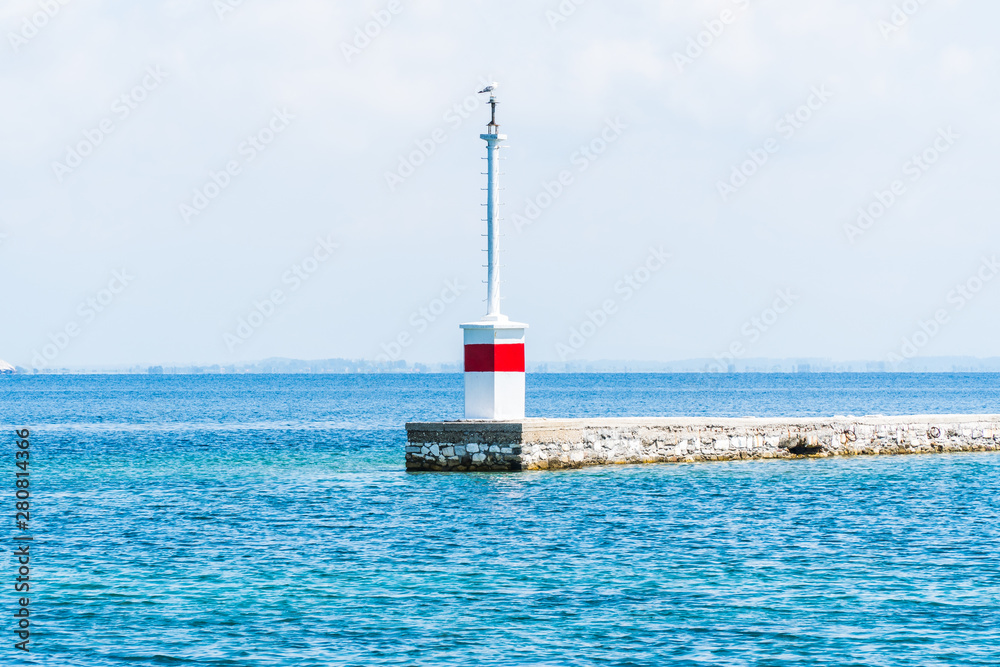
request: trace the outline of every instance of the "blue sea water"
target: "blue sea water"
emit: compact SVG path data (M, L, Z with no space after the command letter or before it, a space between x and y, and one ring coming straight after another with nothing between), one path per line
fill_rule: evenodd
M323 376L0 376L0 425L5 430L0 505L8 509L7 554L13 552L14 428L31 428L31 558L31 654L14 651L15 563L9 555L0 566L0 663L57 666L188 665L1000 665L1000 455L982 454L616 467L506 474L414 474L403 471L404 421L457 418L461 408L462 377L449 375ZM992 375L536 375L528 377L528 412L534 416L808 415L1000 412L1000 376Z

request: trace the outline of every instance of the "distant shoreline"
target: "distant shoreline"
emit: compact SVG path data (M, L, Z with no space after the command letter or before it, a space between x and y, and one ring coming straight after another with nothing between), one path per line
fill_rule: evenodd
M249 370L223 371L182 369L151 373L143 370L60 369L32 372L0 373L0 377L49 376L228 376L236 375L247 376L313 376L336 375L389 375L398 376L413 375L447 375L462 376L462 370L348 371L271 371ZM1000 375L1000 370L963 369L943 370L908 370L879 370L811 371L807 372L779 371L738 371L721 373L717 372L693 371L599 370L528 370L527 375L627 375L642 376L665 375L714 376L716 377L773 375L777 376L876 375Z
M761 358L740 360L723 368L715 359L703 358L666 362L634 360L612 360L527 363L527 372L533 374L705 374L712 375L747 374L872 373L1000 373L1000 357L983 358L969 357L926 357L912 359L896 365L886 361L857 360L853 361L836 361L818 358L795 358L781 359ZM288 374L456 374L464 372L460 361L445 363L408 363L403 360L385 362L381 361L340 359L304 360L284 358L270 358L258 361L217 364L172 363L152 365L140 364L133 365L31 369L19 366L13 367L14 374L110 375L135 375Z

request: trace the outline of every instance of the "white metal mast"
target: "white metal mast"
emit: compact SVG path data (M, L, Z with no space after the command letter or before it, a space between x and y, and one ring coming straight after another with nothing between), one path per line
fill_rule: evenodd
M506 140L506 135L499 134L499 126L495 119L497 101L495 95L491 94L489 101L491 108L491 120L487 127L487 133L479 135L487 144L488 179L487 190L487 235L488 239L487 290L487 313L484 319L488 321L498 321L506 319L500 312L499 244L499 158L500 142Z

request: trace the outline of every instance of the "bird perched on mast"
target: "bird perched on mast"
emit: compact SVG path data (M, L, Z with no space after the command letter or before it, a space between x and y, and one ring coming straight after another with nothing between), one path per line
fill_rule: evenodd
M495 80L478 92L478 94L487 93L492 93L499 85Z

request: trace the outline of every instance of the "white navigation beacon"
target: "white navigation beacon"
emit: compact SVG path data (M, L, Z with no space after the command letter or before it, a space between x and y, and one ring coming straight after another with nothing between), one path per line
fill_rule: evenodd
M491 119L487 126L487 133L479 135L487 144L487 241L487 312L481 320L460 325L464 332L465 420L510 420L523 419L525 414L525 363L524 348L526 324L511 321L500 312L499 247L499 150L507 135L499 134L499 126L496 121L496 102L495 90L499 85L495 82L478 92L490 93Z

